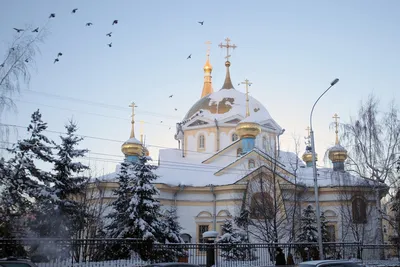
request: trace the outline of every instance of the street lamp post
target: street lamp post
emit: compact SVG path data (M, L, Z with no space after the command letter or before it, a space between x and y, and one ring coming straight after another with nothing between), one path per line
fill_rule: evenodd
M313 174L314 184L315 198L317 223L318 239L319 254L321 261L323 258L323 253L322 236L321 227L320 210L319 201L318 186L317 175L316 160L316 156L314 138L314 133L312 125L312 117L315 106L325 93L326 93L340 80L337 78L331 82L329 87L323 92L315 102L311 110L310 117L310 133L312 150L312 154Z

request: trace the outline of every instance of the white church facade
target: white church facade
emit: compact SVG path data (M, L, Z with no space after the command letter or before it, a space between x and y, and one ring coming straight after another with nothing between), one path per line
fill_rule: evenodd
M201 97L191 108L181 122L177 122L175 138L179 144L179 148L159 149L158 167L155 172L159 177L155 183L160 192L159 199L164 208L175 207L183 230L181 234L185 241L192 243L202 242L202 233L211 230L221 232L221 226L226 219L233 218L245 209L249 211L251 219L261 222L279 218L282 227L278 242L289 242L290 229L299 227L301 211L309 205L315 207L312 155L309 148L300 159L295 153L279 150L279 138L284 132L283 128L274 120L262 103L248 95L249 80L244 82L248 92L241 92L232 85L230 74L230 61L225 61L226 75L222 88L214 92L211 78L212 68L208 54L204 70L204 84ZM324 214L328 223L329 240L333 242L347 242L362 238L364 243L374 243L379 222L372 182L354 176L344 170L344 164L347 157L347 152L336 139L336 145L328 152L334 168L318 168L319 197L321 210ZM114 198L112 190L118 187L117 176L118 166L116 172L99 177L91 185L91 190L96 192L95 202L102 207L112 202ZM132 120L131 138L123 144L122 150L127 158L143 153L149 153L145 147L134 135L134 121ZM265 238L259 241L254 235L250 239L254 242L266 242ZM224 47L230 48L234 47L228 38ZM257 231L263 231L261 226Z

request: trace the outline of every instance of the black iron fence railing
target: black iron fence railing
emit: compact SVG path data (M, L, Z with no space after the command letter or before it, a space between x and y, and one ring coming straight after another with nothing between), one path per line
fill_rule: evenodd
M146 242L135 239L0 239L0 258L14 257L21 258L28 258L37 263L39 267L62 267L73 266L102 267L143 266L151 263L166 262L185 262L202 266L206 266L206 251L215 251L215 266L219 267L254 266L275 266L275 259L278 247L282 249L286 259L287 265L296 265L304 261L318 259L319 255L317 243L308 243L273 244L267 243L233 244L206 243L202 244L162 244ZM371 265L400 266L400 246L392 245L374 245L354 243L323 243L325 259L348 259Z

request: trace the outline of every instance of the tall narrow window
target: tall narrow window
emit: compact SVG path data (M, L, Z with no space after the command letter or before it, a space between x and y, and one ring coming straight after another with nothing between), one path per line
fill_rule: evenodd
M205 137L204 135L200 135L199 138L198 142L199 142L198 146L200 149L204 149L205 147Z
M335 242L336 240L335 225L327 225L327 236L328 242Z
M233 133L231 138L232 142L236 141L238 139L238 135L235 133Z
M274 211L273 200L271 196L266 192L258 192L254 194L253 195L251 199L250 210L250 217L254 219L272 219L274 216Z
M248 162L248 168L250 169L255 168L255 161L252 159L251 158Z
M363 197L357 196L352 201L352 217L353 223L359 224L363 224L367 222L366 207L366 203Z
M198 234L197 239L200 244L205 243L206 243L207 239L203 238L203 233L209 231L209 225L200 225L202 224L198 225ZM206 251L206 247L202 246L199 246L199 251Z

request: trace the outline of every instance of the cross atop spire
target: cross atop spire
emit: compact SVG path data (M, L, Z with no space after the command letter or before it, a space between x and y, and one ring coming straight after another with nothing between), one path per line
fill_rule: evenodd
M232 55L229 54L229 50L231 47L233 51L234 49L238 47L234 44L230 44L231 40L228 38L225 39L226 43L227 44L222 44L222 41L219 45L220 48L226 48L227 52L226 57L225 57L228 62L230 56Z
M132 116L131 122L132 126L131 127L131 131L130 138L135 138L134 127L134 122L135 124L134 117L135 113L133 112L135 111L134 108L137 107L133 101L132 103L128 106L132 108L132 113L131 118Z
M337 145L339 144L338 131L339 124L338 120L340 117L335 113L333 117L331 117L335 119L335 136L336 134L335 144Z
M207 57L209 57L210 53L211 43L212 45L211 41L208 41L204 43L207 45Z
M246 78L244 82L241 82L241 84L245 84L246 86L246 117L250 116L249 103L249 98L248 93L249 95L248 87L252 85L252 83L247 79Z
M309 126L305 129L307 131L307 135L306 138L310 138L310 130L311 130Z

